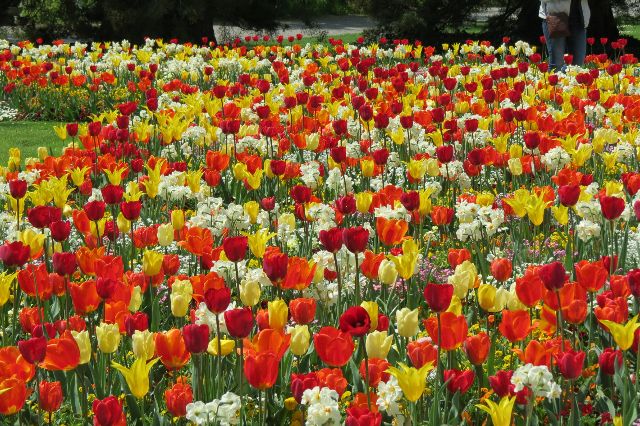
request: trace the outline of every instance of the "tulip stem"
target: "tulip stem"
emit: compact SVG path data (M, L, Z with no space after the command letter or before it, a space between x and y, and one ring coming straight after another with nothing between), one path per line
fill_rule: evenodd
M562 313L561 311L562 307L561 303L560 294L558 290L555 291L556 295L558 304L557 315L557 322L556 329L557 333L561 340L560 343L561 351L564 352L564 337L562 319Z
M364 354L365 370L365 375L364 388L367 400L368 409L371 411L371 400L369 390L370 375L369 370L368 357L365 338L364 336L361 336L361 345L363 349Z
M335 269L337 276L338 290L337 309L339 315L341 312L341 303L342 283L342 279L339 267L338 265L337 252L334 252L333 254Z
M358 306L360 305L360 291L359 272L358 257L358 253L354 253L355 259L355 305Z
M217 346L218 351L216 359L216 379L217 383L216 390L216 398L220 396L220 391L222 387L222 374L221 369L222 355L221 342L220 327L219 314L216 314L216 324Z

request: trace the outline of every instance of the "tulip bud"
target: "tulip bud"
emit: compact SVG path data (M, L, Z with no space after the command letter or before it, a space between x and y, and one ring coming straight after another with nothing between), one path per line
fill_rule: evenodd
M158 226L157 232L157 236L159 245L165 247L170 245L174 240L174 226L170 223L162 224Z
M131 222L125 218L121 211L118 215L116 222L119 231L123 233L127 233L130 231L131 227Z
M522 175L523 171L522 163L521 162L519 158L510 158L508 161L508 166L510 171L512 175L517 176L518 176Z
M140 307L142 302L142 298L141 289L139 286L134 286L132 290L131 297L128 309L130 312L134 312L138 311Z
M151 277L156 275L160 273L164 256L160 253L150 250L145 250L143 257L143 272L146 276Z
M226 356L230 354L235 348L235 341L230 339L221 339L218 345L218 338L216 335L209 343L207 348L207 352L211 355L216 356L220 355L218 352L218 347L220 345L221 356Z
M193 289L190 281L186 280L178 280L173 283L170 298L172 315L176 317L182 317L186 315L193 295Z
M171 225L172 223L174 229L180 231L184 226L185 220L185 216L184 211L180 210L173 210L171 213Z
M418 309L411 310L406 307L396 311L396 316L397 328L398 334L403 337L408 338L412 337L416 335L418 331L418 326L419 324L418 319L419 313Z
M96 327L96 334L98 342L98 346L101 352L106 353L112 353L116 351L119 345L121 337L118 324L110 324L102 323Z
M497 289L493 286L489 284L483 284L478 287L478 301L481 308L489 312L493 312L492 308L495 303Z
M355 194L356 202L356 209L361 213L368 213L373 197L371 193L367 192L363 192Z
M388 336L386 331L373 331L367 335L366 344L365 344L368 357L371 358L386 359L391 347L393 340L392 336Z
M305 354L309 348L310 340L310 334L307 325L298 325L290 329L289 333L291 336L290 345L290 349L293 354L297 356L301 356Z
M286 324L288 320L288 313L289 313L287 304L281 299L276 299L278 300L268 302L269 326L270 328L279 330L283 329Z
M136 330L132 336L132 346L134 355L138 358L145 360L149 360L154 356L155 350L155 339L154 341L155 334L147 330L142 331Z
M385 285L393 285L396 281L398 276L398 272L394 262L388 259L383 259L379 266L378 273L378 278L381 283Z
M246 306L252 307L257 304L260 300L261 293L261 289L260 284L256 281L245 281L243 280L240 285L240 298L243 304Z

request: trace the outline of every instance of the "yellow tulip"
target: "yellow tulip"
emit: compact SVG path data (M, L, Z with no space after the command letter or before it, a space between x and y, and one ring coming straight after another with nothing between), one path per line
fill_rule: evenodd
M366 338L365 346L368 357L371 358L386 359L391 347L393 340L392 336L388 336L386 331L379 331L375 330L368 334Z
M62 140L68 139L67 138L67 134L66 125L61 125L59 126L53 126L54 131L57 136Z
M260 207L259 203L255 201L249 201L244 204L243 209L244 207L244 212L248 215L252 224L256 223Z
M291 335L290 344L290 350L294 355L299 356L306 354L310 345L310 334L307 325L297 325L291 329L290 328L289 334Z
M369 178L373 177L374 175L375 164L373 160L364 159L360 159L360 167L362 172L362 176Z
M118 363L112 362L112 367L119 371L123 375L132 394L139 399L143 398L149 391L149 373L154 364L159 361L160 358L156 358L148 362L145 360L137 358L129 369Z
M142 303L142 292L140 287L138 286L134 286L132 290L130 302L128 308L129 312L137 312L139 309Z
M102 323L96 327L96 335L100 351L104 353L112 353L116 351L119 345L121 337L119 327L117 324L112 324Z
M489 399L484 399L484 405L478 403L476 407L484 411L490 415L492 424L494 426L511 426L512 411L516 398L515 396L511 397L505 396L497 403L496 403Z
M157 236L159 245L165 247L170 245L174 240L174 226L170 223L162 224L158 226L157 232Z
M355 195L356 201L356 207L359 213L368 213L373 198L373 194L369 192L362 192Z
M218 346L220 346L220 350L221 356L226 356L230 354L235 348L235 341L230 339L220 339L220 344L218 344L218 337L216 336L208 343L207 351L210 355L215 356L219 356L218 350Z
M277 329L279 330L283 329L286 324L288 320L288 314L289 312L287 304L281 299L276 299L276 300L268 302L268 307L269 327L273 329Z
M418 246L412 238L409 238L404 241L402 246L403 252L401 256L393 256L392 259L401 277L406 280L410 278L414 273L418 258Z
M426 379L429 372L433 367L432 362L428 362L419 369L413 367L409 367L403 363L399 363L400 368L391 367L386 371L395 377L405 396L410 402L416 402L423 394L426 384Z
M421 216L425 216L429 214L432 210L432 206L431 195L432 191L428 190L419 190L419 204L418 211Z
M147 330L142 331L136 330L132 336L132 347L134 355L138 358L145 360L145 361L150 359L154 356L155 352L155 334Z
M32 258L41 252L43 248L45 240L45 235L37 232L31 229L26 229L20 233L20 240L26 245L30 246L30 255Z
M381 284L387 285L391 285L395 283L398 276L398 272L395 265L393 261L387 259L383 259L379 266L378 273L378 278Z
M558 205L560 206L555 206L551 208L551 209L553 216L559 224L565 226L568 222L568 207L567 207L563 205Z
M412 178L416 180L422 180L427 171L427 164L426 160L417 160L411 159L407 166L407 170Z
M255 305L259 302L261 294L261 289L260 284L256 281L252 280L250 281L242 281L240 285L240 298L243 304L247 306L251 307Z
M527 201L526 209L527 215L529 219L533 225L537 226L541 225L544 219L544 212L550 203L545 201L542 195L531 194Z
M92 350L91 344L88 332L86 330L78 332L72 330L71 334L75 341L78 346L80 353L80 359L79 364L86 364L91 360Z
M123 233L127 233L130 231L131 227L131 222L125 218L121 211L116 219L116 223L119 231Z
M483 284L478 287L478 302L480 307L485 311L492 312L491 308L493 307L495 302L497 289L493 286L489 284Z
M171 223L174 229L179 231L183 229L185 222L185 214L183 210L173 210L171 213Z
M163 254L157 252L152 250L145 250L143 257L143 271L144 275L151 277L156 275L161 271L162 263L164 258Z
M261 259L264 255L266 247L266 243L273 237L278 234L270 232L266 229L262 228L252 235L245 234L248 239L248 244L249 248L254 256Z
M5 305L9 299L13 285L12 286L13 282L17 275L17 272L9 274L5 271L0 274L0 307Z
M117 167L112 170L104 169L105 174L106 174L110 184L115 185L120 185L122 178L123 173L127 170L127 166L123 165L121 167ZM88 170L88 167L84 167L87 168Z
M419 310L417 309L410 310L409 308L404 307L396 312L396 317L397 331L399 335L403 337L408 338L415 336L418 332L419 328Z
M463 261L465 262L455 267L454 274L448 278L448 282L454 286L454 294L461 300L465 298L470 289L474 288L477 277L477 270L474 264L467 260Z
M378 323L378 313L379 309L377 303L373 301L362 301L361 306L368 312L370 319L370 331L376 330Z
M633 345L635 331L640 328L640 324L638 324L638 314L624 325L608 320L600 320L600 322L608 328L616 343L621 350L627 350Z
M182 317L187 314L193 295L193 289L190 280L178 280L173 283L170 297L171 311L173 316L178 317Z
M199 193L201 184L201 179L203 174L203 170L195 170L193 171L185 172L187 184L192 193Z

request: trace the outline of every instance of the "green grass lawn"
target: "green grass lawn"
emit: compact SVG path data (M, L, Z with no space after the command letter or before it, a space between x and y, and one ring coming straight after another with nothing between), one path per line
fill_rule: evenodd
M0 164L5 165L8 159L8 150L13 147L20 148L22 155L22 160L29 157L37 157L37 150L39 146L51 147L56 155L60 154L60 148L63 144L56 135L52 126L60 124L55 122L37 121L12 121L10 122L0 122Z
M640 24L624 24L619 26L621 34L627 36L632 37L638 39L640 39Z

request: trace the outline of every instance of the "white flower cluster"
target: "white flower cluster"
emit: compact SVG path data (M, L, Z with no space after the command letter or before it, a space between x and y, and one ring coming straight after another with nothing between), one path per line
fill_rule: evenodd
M0 102L0 122L7 121L11 121L15 119L19 111L10 107L5 103L4 102Z
M515 385L514 391L518 392L527 387L533 392L534 397L543 397L549 399L559 398L561 394L561 387L553 380L553 376L547 366L536 366L529 363L516 369L511 379L511 383Z
M548 171L558 171L565 167L569 163L571 162L571 156L561 147L555 147L550 150L545 154L541 158L542 163L546 166Z
M462 200L456 206L455 212L460 224L455 234L459 240L464 242L470 239L474 241L478 241L496 234L504 222L504 211L501 209L494 209L490 206L481 206L477 204Z
M317 386L312 389L305 390L300 403L307 406L307 418L306 425L313 426L322 426L337 425L341 424L341 417L339 409L338 400L339 396L337 392L326 387L321 388Z
M395 418L398 424L404 424L404 416L402 415L398 401L402 398L403 394L397 380L393 375L387 382L379 382L378 387L378 397L376 404L381 412L385 412L386 414Z
M214 424L219 424L223 426L240 424L240 418L241 400L239 396L231 392L227 392L219 399L215 399L207 404L201 401L189 403L186 407L186 419L192 422L196 425Z

